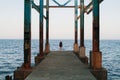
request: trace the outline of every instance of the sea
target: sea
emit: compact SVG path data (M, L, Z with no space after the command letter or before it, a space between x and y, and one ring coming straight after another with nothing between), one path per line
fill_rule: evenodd
M14 71L19 67L22 65L23 61L23 40L21 39L0 39L0 80L5 80L5 76L8 75L13 76L13 71ZM120 80L120 40L100 40L100 50L102 53L102 66L107 69L108 73L108 80ZM72 51L73 49L74 40L66 39L67 40L63 39L57 40L58 39L54 40L50 40L50 50L53 51L58 51L59 49L59 42L62 41L63 43L63 50L66 51ZM38 54L39 48L39 41L37 39L33 39L32 41L31 52L32 56L31 54L31 62L32 64L30 65L34 66L34 57ZM92 49L92 40L85 40L86 54L89 58L89 54Z

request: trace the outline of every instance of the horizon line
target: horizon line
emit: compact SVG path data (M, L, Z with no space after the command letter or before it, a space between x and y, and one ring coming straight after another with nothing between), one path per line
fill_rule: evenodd
M25 40L22 38L0 38L0 40ZM71 38L66 39L64 38L58 38L60 39L56 38L56 39L51 38L51 39L48 40L75 40ZM99 39L102 40L120 40L120 39ZM34 39L30 39L33 40L40 40L37 38L32 38ZM86 40L93 40L91 39L83 39ZM80 40L79 38L78 41ZM46 40L45 38L44 40Z

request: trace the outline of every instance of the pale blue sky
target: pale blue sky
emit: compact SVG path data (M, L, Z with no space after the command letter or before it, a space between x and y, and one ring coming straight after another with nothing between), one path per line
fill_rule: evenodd
M23 35L24 21L24 0L0 0L0 39L19 39L23 39ZM120 0L103 0L105 1L101 3L100 8L100 39L120 39L120 8ZM53 39L74 39L74 9L50 9L50 38ZM32 11L32 39L40 38L39 37L39 25L38 21L39 19L39 15L33 8ZM92 37L92 13L88 15L85 14L85 39L91 39ZM85 0L86 4L92 0ZM66 1L64 0L57 0L60 1ZM36 2L39 0L35 0ZM51 3L52 5L52 2Z

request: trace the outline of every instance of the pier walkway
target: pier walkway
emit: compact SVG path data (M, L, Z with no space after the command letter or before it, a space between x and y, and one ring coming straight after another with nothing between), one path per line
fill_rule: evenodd
M72 51L52 51L54 52L50 52L44 60L39 64L38 64L32 72L25 80L96 80L94 76L92 75L88 66L88 65L83 64Z

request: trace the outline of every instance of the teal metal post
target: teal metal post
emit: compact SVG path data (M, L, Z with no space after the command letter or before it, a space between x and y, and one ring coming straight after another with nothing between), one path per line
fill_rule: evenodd
M23 67L26 68L30 68L31 66L31 0L24 0L24 62Z
M79 56L82 62L86 64L88 64L88 58L85 53L86 53L86 49L84 45L84 10L85 12L84 5L84 0L80 0L80 7L81 5L80 12L80 47L79 52L80 50Z
M79 43L78 42L77 39L78 41L78 22L77 18L78 14L78 0L75 0L75 44Z
M45 49L45 53L48 54L50 50L49 39L49 0L46 0L46 40Z
M77 20L78 14L78 0L75 0L75 37L74 48L74 52L77 53L79 52L78 41L78 18Z
M39 44L40 48L39 46L40 50L40 54L39 52L40 57L43 57L44 56L43 51L43 17L44 19L43 14L43 7L44 1L42 0L40 0L40 9L39 7L40 11L40 25L39 23L40 27L40 46Z
M93 0L93 52L99 52L99 0Z
M46 44L49 44L49 0L45 1L47 2L46 9Z
M80 7L81 5L80 13L81 17L80 15L80 47L84 47L84 0L80 0Z

